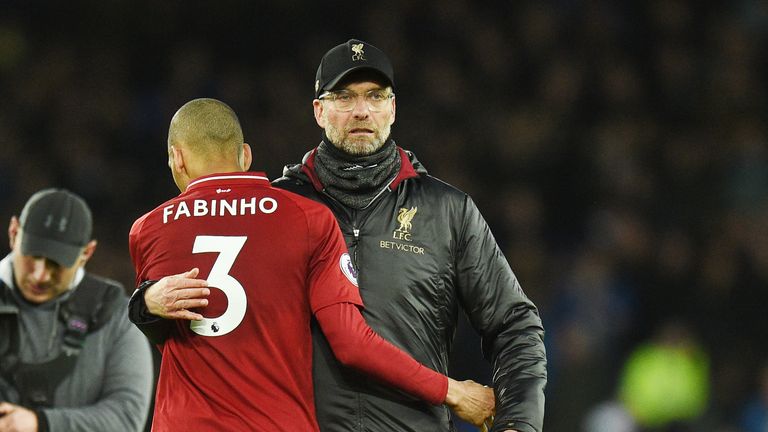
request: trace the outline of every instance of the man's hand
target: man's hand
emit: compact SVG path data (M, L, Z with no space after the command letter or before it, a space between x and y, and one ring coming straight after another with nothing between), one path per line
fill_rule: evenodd
M6 402L0 402L0 432L38 432L38 420L36 414L32 411L23 407Z
M200 269L194 268L186 272L164 277L148 288L144 294L144 299L148 310L151 314L162 318L171 319L200 320L204 318L201 314L190 311L192 309L207 306L208 302L206 298L210 293L207 281L202 279L196 279Z
M448 378L449 382L447 395L445 401L446 405L450 407L458 417L478 427L482 426L485 420L494 414L495 404L495 397L492 389L481 385L471 380L461 381L461 382Z

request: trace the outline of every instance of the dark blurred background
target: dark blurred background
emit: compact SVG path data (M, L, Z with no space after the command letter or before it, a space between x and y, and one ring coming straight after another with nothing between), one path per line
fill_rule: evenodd
M324 51L353 37L365 40L387 51L394 62L398 111L393 134L398 144L415 152L430 172L474 196L526 292L538 305L546 327L549 362L546 431L767 431L768 365L768 189L767 70L768 2L756 0L705 2L690 0L614 1L440 1L342 2L148 1L144 0L70 1L0 0L0 216L5 220L18 213L29 195L45 186L66 187L84 196L93 208L99 249L88 268L133 286L133 272L127 249L127 234L134 219L177 193L167 168L166 133L171 116L184 102L197 97L217 97L236 109L255 154L253 168L278 178L285 163L297 162L321 137L310 108L315 70ZM627 384L628 358L653 344L675 347L682 356L695 352L706 382L686 395L700 402L686 414L646 422L632 405L633 384ZM480 356L479 338L465 324L458 331L451 373L489 383L488 366ZM678 338L660 337L673 327Z

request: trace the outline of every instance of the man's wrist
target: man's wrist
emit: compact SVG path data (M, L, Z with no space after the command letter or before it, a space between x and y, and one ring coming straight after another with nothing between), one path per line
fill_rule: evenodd
M147 289L159 281L160 280L147 280L143 282L137 287L136 292L134 295L140 295L143 299L145 293Z
M161 319L150 313L145 300L145 294L148 288L158 282L158 280L147 280L140 284L130 299L129 304L129 319L135 323L145 323L155 321Z
M448 384L447 391L444 403L450 407L456 406L458 404L459 396L459 391L458 387L461 386L459 382L447 376Z

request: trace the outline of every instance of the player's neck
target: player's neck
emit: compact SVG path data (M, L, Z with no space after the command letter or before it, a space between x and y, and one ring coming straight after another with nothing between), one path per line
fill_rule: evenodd
M199 178L215 174L230 173L239 173L245 171L238 166L231 164L210 164L205 167L201 169L190 172L190 179L188 183L193 181Z

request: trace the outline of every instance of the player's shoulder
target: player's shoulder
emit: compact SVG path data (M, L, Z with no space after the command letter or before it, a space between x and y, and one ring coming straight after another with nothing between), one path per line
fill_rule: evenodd
M280 186L270 186L270 189L287 200L291 202L301 211L308 215L316 216L321 215L325 215L329 217L334 217L326 205L323 204L293 191L286 189Z
M148 224L151 219L152 215L160 211L171 203L180 197L176 197L166 201L152 209L153 210L148 211L134 221L131 228L130 233L132 235L137 234Z
M144 214L138 218L134 221L129 232L129 237L134 237L138 236L143 229L149 218L153 211L151 211Z

